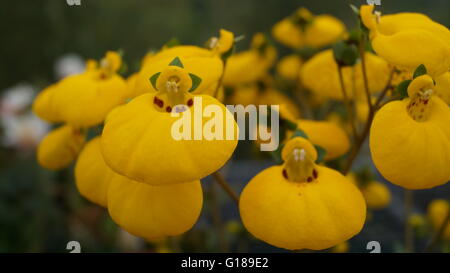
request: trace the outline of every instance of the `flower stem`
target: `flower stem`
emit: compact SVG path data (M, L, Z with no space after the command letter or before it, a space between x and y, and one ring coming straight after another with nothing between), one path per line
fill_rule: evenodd
M348 95L343 78L342 67L338 66L338 71L339 79L343 96L344 98L344 102L347 109L348 119L351 126L352 133L355 140L357 139L357 132L356 128L355 123L351 101L349 99Z
M405 252L409 253L413 253L414 251L414 234L412 225L409 224L409 220L411 213L412 215L413 203L413 191L409 190L405 190L404 193L404 202L405 224L405 235L404 239L405 247Z
M223 80L225 73L226 66L227 62L226 58L224 61L223 59L223 70L221 75L217 83L216 89L215 89L213 97L217 99L219 91L223 84Z
M441 238L443 234L450 222L450 210L449 210L446 217L439 228L437 230L434 234L432 238L425 248L424 251L425 252L429 252L433 251L434 247L437 245Z
M387 83L385 87L381 92L373 106L369 111L368 117L362 132L356 140L354 145L349 156L346 164L342 171L345 176L350 170L353 164L353 163L357 156L370 131L370 129L375 113L378 109L380 104L384 98L388 90L391 89L391 83L395 70L393 69L391 73Z
M215 180L229 196L238 206L239 202L239 198L238 196L231 187L228 182L224 179L223 175L217 171L212 174L212 175Z
M370 93L368 80L366 67L365 48L365 36L362 37L359 47L360 58L361 60L362 74L363 76L365 93L367 98L367 102L369 107L369 111L372 111L373 105L372 105Z

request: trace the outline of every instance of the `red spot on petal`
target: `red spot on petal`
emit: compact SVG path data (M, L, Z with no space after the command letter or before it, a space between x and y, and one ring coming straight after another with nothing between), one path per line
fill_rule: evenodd
M170 112L168 113L172 112L172 108L169 106L166 107L166 112Z
M287 172L284 168L282 172L284 178L287 179L288 179L288 177Z
M187 102L187 106L189 107L193 105L193 100L191 99L190 98Z
M155 104L159 107L162 108L164 106L164 102L155 96L153 102Z

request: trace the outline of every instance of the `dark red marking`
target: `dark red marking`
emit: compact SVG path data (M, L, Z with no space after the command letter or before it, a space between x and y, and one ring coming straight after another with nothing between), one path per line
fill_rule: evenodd
M172 112L172 108L169 106L166 107L166 112L170 112L168 113Z
M316 169L313 169L313 175L314 179L317 179L318 175L318 173Z
M193 105L193 100L191 99L190 98L187 102L187 106L189 107Z
M164 106L164 102L155 96L154 98L154 102L153 100L154 104L155 104L159 107L162 108Z
M288 179L288 177L287 172L284 168L282 172L284 178L287 179Z

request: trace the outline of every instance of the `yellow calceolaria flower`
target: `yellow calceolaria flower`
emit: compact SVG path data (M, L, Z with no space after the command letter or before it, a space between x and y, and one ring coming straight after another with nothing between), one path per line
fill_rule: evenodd
M42 94L48 98L42 100L47 102L45 108L49 111L46 113L42 113L40 104L40 97L38 97L34 108L37 114L47 120L52 121L62 121L75 127L88 127L100 124L111 109L125 101L127 90L125 80L115 72L121 67L121 57L115 52L109 51L101 61L98 67L95 62L89 62L87 66L87 70L83 73L65 78L59 82L55 88L52 88L49 94Z
M366 201L367 207L373 209L382 209L387 207L390 203L391 199L391 195L388 187L384 184L377 181L370 181L361 186L361 191Z
M276 49L268 42L266 37L261 33L259 33L254 35L250 49L248 50L237 53L230 56L227 61L223 82L227 86L234 86L254 82L263 78L266 74L268 69L273 66L277 57Z
M408 88L409 98L388 103L377 112L372 123L370 133L370 148L373 161L378 170L388 181L408 189L422 189L431 188L445 183L450 180L450 132L450 109L441 99L433 94L434 84L432 78L426 74L413 79Z
M275 89L269 85L265 83L261 84L250 84L237 87L233 92L228 98L228 103L235 105L241 105L245 106L253 104L256 105L279 105L279 113L282 118L293 121L297 120L300 116L300 112L296 104L286 95Z
M344 35L345 31L345 27L343 23L335 17L328 15L319 15L315 16L306 9L304 8L299 8L295 13L275 24L272 30L272 34L276 40L285 45L292 48L310 47L315 48L319 48L330 44L336 41Z
M207 46L214 52L220 55L222 55L228 52L233 49L234 43L234 34L231 32L221 28L220 32L220 36L219 38L215 37L210 38L207 43Z
M309 60L301 67L300 78L304 86L316 94L323 97L334 99L343 99L343 94L339 78L338 70L338 66L334 58L332 50L326 50L316 55ZM381 92L388 82L391 69L387 62L381 58L371 53L366 52L365 54L369 91L372 93ZM343 78L348 97L361 97L364 93L364 80L362 72L361 61L352 66L346 66L342 68Z
M435 199L428 205L427 212L427 216L430 221L435 229L439 229L445 220L449 212L450 208L450 206L448 200L442 199ZM447 224L447 225L443 232L442 237L447 240L450 240L450 224Z
M39 164L43 167L52 170L58 170L66 167L76 158L84 143L85 139L85 132L68 125L64 125L49 132L40 143L37 150L37 159Z
M237 144L237 135L238 127L231 114L224 105L209 95L195 95L189 92L194 86L193 76L188 69L183 67L180 59L176 58L167 66L161 67L161 71L152 75L151 80L158 91L142 95L134 99L127 104L114 110L107 118L102 135L102 151L105 161L114 171L131 179L153 185L164 185L198 180L212 173L222 167L232 154ZM234 128L234 135L230 141L224 136L227 130L223 130L222 135L218 138L204 139L202 125L213 119L203 116L203 110L209 106L213 106L218 109L224 114L222 124L226 123L223 128L227 127L231 121ZM189 139L175 139L171 132L174 123L182 121L187 118L191 123L190 129L186 128ZM197 126L201 127L200 136L196 136ZM172 110L176 111L180 117L172 116ZM196 113L201 113L198 119ZM202 121L201 125L196 123Z
M90 201L104 207L107 207L107 194L109 185L112 177L116 175L104 162L101 152L100 141L100 137L96 137L86 144L78 157L75 167L75 179L77 188L81 195L88 199Z
M308 137L308 138L314 145L318 145L326 150L325 160L334 159L343 155L348 152L350 146L350 142L348 137L344 130L338 126L334 123L329 121L318 121L302 119L297 121L297 127L301 129ZM287 134L288 139L292 136L292 131Z
M205 94L214 95L219 80L223 72L223 63L219 55L216 54L210 50L194 46L182 45L184 46L175 46L170 48L164 49L158 53L151 56L145 61L135 80L134 94L144 94L150 92L158 92L153 86L149 84L149 78L161 71L161 67L165 66L177 57L183 60L184 67L191 73L196 75L202 79L202 82L194 92L196 94Z
M38 117L46 121L51 123L55 123L62 122L61 116L57 113L58 109L57 106L53 102L53 98L54 90L57 89L57 82L47 87L39 93L33 101L32 110Z
M366 213L366 208L363 196L355 185L337 171L316 164L317 152L310 142L304 138L296 137L287 142L282 151L283 165L274 166L262 171L251 180L244 189L241 195L239 205L241 218L246 229L256 237L274 246L289 249L308 249L319 250L329 248L345 241L358 233L364 224Z
M200 181L196 181L170 185L156 186L146 184L134 181L119 175L115 175L110 182L108 193L108 210L111 217L117 224L132 234L141 237L152 240L168 236L174 236L179 235L189 230L196 222L200 214L203 202L203 195Z
M284 57L279 61L276 67L277 73L283 77L285 79L292 81L297 81L299 77L300 70L302 63L301 57L299 55L295 54L291 54Z
M151 240L171 236L179 235L190 229L195 223L199 217L203 201L202 189L199 181L189 182L175 185L155 186L137 182L122 176L112 171L105 163L101 151L101 137L96 137L87 144L79 156L75 169L75 174L77 187L81 194L91 201L107 208L113 220L120 226L131 234Z
M333 253L347 253L350 249L350 245L347 240L343 242L338 244L332 248L331 249L330 251Z
M436 85L434 90L437 96L438 96L443 100L449 105L450 103L450 72L447 72L442 75L436 78L435 77L435 81Z
M390 63L401 69L413 71L421 64L425 65L430 75L434 77L438 76L450 70L450 31L444 26L434 22L425 15L413 13L402 13L386 16L382 16L378 13L373 14L374 6L368 5L363 5L360 9L360 14L362 22L370 31L370 35L372 46L376 53Z

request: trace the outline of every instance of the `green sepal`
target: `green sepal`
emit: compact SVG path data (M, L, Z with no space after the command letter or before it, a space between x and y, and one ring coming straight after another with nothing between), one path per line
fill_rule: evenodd
M182 68L184 68L184 66L181 61L179 57L175 57L169 64L169 66L176 66Z
M169 48L180 45L180 41L176 38L174 37L172 38L168 41L165 43L165 47Z
M193 90L197 89L200 84L202 80L202 79L194 74L189 73L189 75L192 81L192 85L189 91L190 92L195 91Z
M301 137L306 139L310 139L309 138L305 132L299 128L295 128L297 129L295 130L293 136L292 134L291 139L297 137Z
M149 77L151 78L149 79L154 89L157 90L156 84L157 80L159 77L161 73L162 72L157 72L159 73L155 73L153 76Z
M398 94L401 99L408 97L408 93L407 91L409 86L412 81L413 80L406 80L400 83L396 86L395 93Z
M353 44L348 44L342 41L338 42L333 45L333 55L335 60L339 66L350 66L354 65L357 61L359 56L359 53L357 47Z
M325 156L327 152L324 148L318 145L314 145L315 148L317 152L317 156L316 163L320 163L324 161Z
M422 64L418 66L414 72L413 76L413 80L414 79L420 76L425 75L427 74L427 70L425 66L425 65Z

